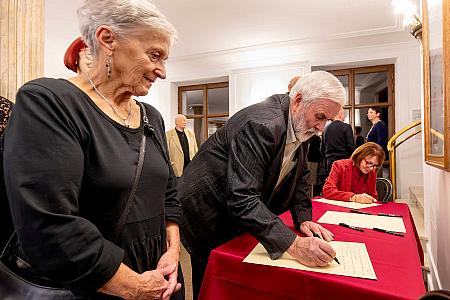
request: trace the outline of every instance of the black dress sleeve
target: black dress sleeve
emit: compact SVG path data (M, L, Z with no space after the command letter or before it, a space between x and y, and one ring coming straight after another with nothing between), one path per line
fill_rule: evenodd
M123 251L117 246L105 239L94 224L79 215L78 197L80 193L84 167L84 155L80 142L80 133L68 109L52 91L39 84L28 83L20 89L16 97L17 101L5 135L4 146L4 159L5 183L14 224L23 253L36 274L50 278L62 283L74 292L81 295L92 294L107 282L114 274L122 261Z
M154 119L153 123L157 124L156 129L156 138L157 138L166 161L168 165L169 171L169 177L166 189L165 198L165 215L166 221L172 221L176 223L180 224L180 220L182 212L181 203L178 197L177 188L177 179L174 173L171 165L170 160L165 132L165 127L164 122L159 112L153 107L149 105L144 104L151 120Z

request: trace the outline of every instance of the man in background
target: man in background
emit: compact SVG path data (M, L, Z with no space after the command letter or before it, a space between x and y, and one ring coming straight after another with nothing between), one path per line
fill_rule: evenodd
M325 127L322 138L322 151L325 155L327 166L328 172L330 171L332 166L333 162L337 160L350 158L351 155L354 150L355 146L352 128L349 124L343 122L345 118L344 112L342 107L338 114L330 124Z
M198 149L194 133L188 129L186 127L187 120L185 116L179 113L175 118L175 128L167 132L166 135L169 153L170 158L172 167L176 176L176 177L180 177L187 166L198 150Z
M288 86L288 91L287 95L288 94L292 91L291 90L293 87L301 77L299 76L295 76L291 78L289 83Z

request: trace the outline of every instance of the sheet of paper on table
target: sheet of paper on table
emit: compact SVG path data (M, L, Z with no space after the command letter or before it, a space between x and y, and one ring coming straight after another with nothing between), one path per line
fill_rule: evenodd
M366 204L358 203L354 202L350 202L342 201L332 200L321 198L318 199L313 199L313 201L321 202L323 203L330 204L338 206L350 208L355 209L361 209L376 206L381 205L376 203Z
M340 265L333 260L327 267L308 267L300 263L287 253L285 253L278 259L272 260L263 246L259 242L256 246L244 260L243 262L264 265L310 271L315 272L361 278L372 279L377 279L371 261L364 243L343 242L337 241L332 241L331 244L337 254Z
M388 230L393 231L406 233L405 224L404 226L403 218L397 217L390 217L374 215L368 215L353 213L342 212L332 211L326 211L326 213L320 217L320 218L317 222L321 223L334 224L344 223L348 225L359 227L372 229L374 227Z

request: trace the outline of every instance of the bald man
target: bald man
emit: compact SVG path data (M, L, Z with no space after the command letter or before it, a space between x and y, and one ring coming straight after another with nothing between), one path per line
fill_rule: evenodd
M352 127L348 124L344 122L345 118L345 114L342 108L330 124L326 126L323 132L322 139L322 153L324 153L326 158L328 172L330 172L333 162L337 160L350 158L351 155L354 150L355 146L353 135Z
M297 82L300 78L300 76L296 76L292 78L291 79L288 85L288 92L289 94L292 88Z
M175 118L175 128L167 132L166 135L170 158L172 167L176 176L176 177L180 177L187 166L195 154L198 150L198 149L194 133L188 129L186 127L187 120L185 116L179 113Z

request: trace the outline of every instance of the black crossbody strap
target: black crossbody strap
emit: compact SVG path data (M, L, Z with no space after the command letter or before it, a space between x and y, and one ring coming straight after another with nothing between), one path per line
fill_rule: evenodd
M135 101L141 106L143 117L142 115L143 124L142 137L141 141L140 148L138 163L135 174L134 182L125 207L114 231L111 238L112 242L117 242L122 231L124 227L125 223L130 211L134 196L136 192L140 178L144 160L145 155L146 141L145 127L148 123L148 118L147 118L145 106L141 102Z

